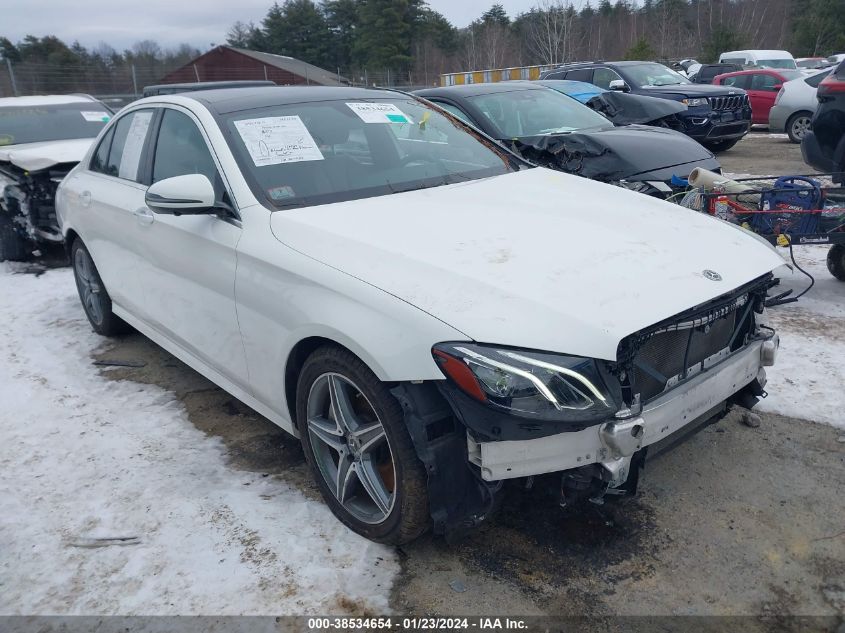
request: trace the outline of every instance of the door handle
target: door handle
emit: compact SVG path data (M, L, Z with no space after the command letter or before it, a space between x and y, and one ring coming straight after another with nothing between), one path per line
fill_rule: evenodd
M141 207L133 212L138 222L143 225L151 225L154 221L154 215L149 209L145 207Z
M79 200L81 205L85 207L90 206L92 199L92 195L90 191L87 190L82 192L79 196Z

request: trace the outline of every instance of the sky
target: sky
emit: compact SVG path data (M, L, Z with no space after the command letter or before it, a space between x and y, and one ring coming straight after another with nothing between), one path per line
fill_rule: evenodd
M225 43L226 32L235 21L258 22L266 13L273 0L202 0L175 1L171 0L114 0L110 2L86 0L0 0L0 35L16 42L29 33L38 36L55 35L69 43L75 40L92 49L102 41L119 50L130 47L134 42L146 39L156 40L165 48L186 42L204 50L212 45ZM429 5L449 19L456 26L463 28L493 4L495 0L429 0ZM499 0L509 14L514 16L537 4L537 0Z

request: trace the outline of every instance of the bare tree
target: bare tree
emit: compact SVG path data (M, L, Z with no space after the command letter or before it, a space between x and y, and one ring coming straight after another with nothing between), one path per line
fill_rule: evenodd
M528 45L533 55L540 63L549 65L561 63L569 59L569 49L572 27L576 14L571 0L542 0L534 6L526 17L527 25Z

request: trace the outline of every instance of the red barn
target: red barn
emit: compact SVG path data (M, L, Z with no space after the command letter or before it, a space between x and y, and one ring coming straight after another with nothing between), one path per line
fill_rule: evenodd
M340 86L350 84L347 80L335 73L291 57L226 46L217 46L178 69L171 71L160 80L161 84L215 81L248 80L269 80L281 85L311 85Z

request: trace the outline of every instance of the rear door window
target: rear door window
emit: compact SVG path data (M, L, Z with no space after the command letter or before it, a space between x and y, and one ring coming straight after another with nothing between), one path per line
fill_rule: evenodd
M750 90L767 91L773 91L776 84L780 83L779 79L773 75L765 73L756 73L751 76Z
M108 158L114 132L114 127L112 127L105 135L98 146L97 149L92 158L90 166L90 170L100 173L106 173Z
M722 85L745 89L749 86L749 75L735 75L731 76L722 78L721 83Z
M593 68L588 68L586 69L577 69L569 71L566 75L566 80L581 81L589 83L593 83Z
M127 114L119 119L113 129L113 136L107 161L103 173L132 181L138 181L141 163L141 158L146 142L153 115L153 110L148 109L135 111Z

